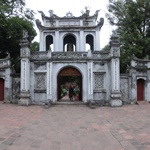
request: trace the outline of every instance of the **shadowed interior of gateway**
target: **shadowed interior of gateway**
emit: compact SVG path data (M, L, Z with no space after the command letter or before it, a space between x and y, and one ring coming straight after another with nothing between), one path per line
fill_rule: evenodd
M58 101L62 102L66 101L70 101L69 96L69 87L71 86L73 89L73 101L81 101L82 99L82 95L81 97L82 93L81 78L80 76L59 76L58 81Z

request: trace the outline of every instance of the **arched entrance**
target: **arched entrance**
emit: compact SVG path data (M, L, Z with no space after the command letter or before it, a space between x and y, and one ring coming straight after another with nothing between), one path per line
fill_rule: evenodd
M0 78L0 101L3 101L4 99L4 79Z
M63 69L62 69L58 75L57 80L57 82L58 86L57 84L58 89L57 96L58 101L69 101L68 91L70 86L71 85L74 89L75 92L74 97L74 101L82 101L82 76L81 74L76 68L72 67L68 67Z
M76 49L76 40L74 36L75 35L70 34L68 35L66 35L63 42L63 51L74 51L75 53Z
M137 82L137 101L143 101L144 99L144 89L145 81L142 79L138 79Z

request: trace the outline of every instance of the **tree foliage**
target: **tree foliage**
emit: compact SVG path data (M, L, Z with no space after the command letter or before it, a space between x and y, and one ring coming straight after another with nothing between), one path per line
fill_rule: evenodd
M2 15L7 18L11 18L15 16L20 16L18 17L23 18L27 20L32 21L34 18L34 11L30 9L25 7L25 1L23 0L0 0L0 15Z
M102 51L110 51L110 44L108 44L102 48Z
M36 32L34 28L33 29L34 13L31 9L25 8L25 2L22 0L0 0L0 58L2 58L6 57L7 53L9 53L12 59L12 61L16 71L19 72L19 68L20 60L19 61L20 53L20 45L19 45L21 38L22 40L23 31L26 30L28 31L29 37L28 39L30 43L34 38L36 36Z
M109 13L107 13L107 17L111 25L115 25L120 36L121 46L121 72L124 72L126 68L126 65L130 63L130 58L133 54L137 57L139 58L143 58L150 54L150 5L150 1L148 0L109 0L109 4L108 9Z
M39 51L39 42L35 41L31 43L30 46L30 50L33 51Z

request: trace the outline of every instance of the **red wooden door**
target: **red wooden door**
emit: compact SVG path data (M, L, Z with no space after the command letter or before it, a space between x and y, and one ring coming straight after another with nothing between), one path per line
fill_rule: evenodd
M137 101L140 101L144 100L144 80L143 79L139 79L138 81L137 79Z
M4 99L4 80L0 78L0 101L3 101Z

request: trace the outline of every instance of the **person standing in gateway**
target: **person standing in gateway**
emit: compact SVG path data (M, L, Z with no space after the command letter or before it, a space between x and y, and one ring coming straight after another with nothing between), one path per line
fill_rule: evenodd
M70 84L69 91L69 95L70 101L73 101L73 89L71 85Z

